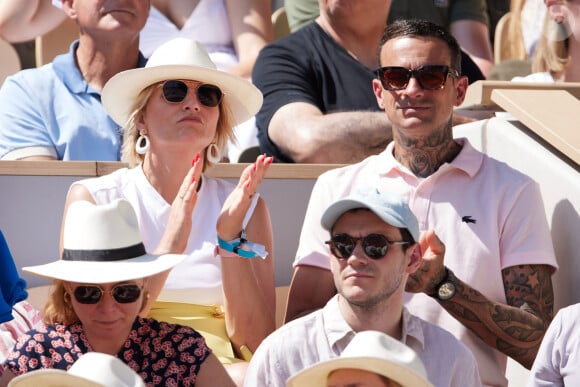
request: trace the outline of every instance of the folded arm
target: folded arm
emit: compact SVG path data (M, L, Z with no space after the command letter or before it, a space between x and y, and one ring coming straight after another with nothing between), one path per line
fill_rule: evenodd
M270 122L268 129L268 133L272 141L286 154L296 162L301 163L349 163L361 161L365 157L382 152L392 139L391 125L384 111L373 112L369 111L355 111L324 114L314 105L302 102L295 102L286 105L277 110Z

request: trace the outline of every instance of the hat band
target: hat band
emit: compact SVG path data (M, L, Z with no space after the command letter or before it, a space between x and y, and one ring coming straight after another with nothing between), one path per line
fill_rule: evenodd
M146 251L143 242L135 245L116 249L98 250L79 250L63 249L62 258L63 260L72 261L104 261L106 262L122 260L134 258L141 256L146 255Z

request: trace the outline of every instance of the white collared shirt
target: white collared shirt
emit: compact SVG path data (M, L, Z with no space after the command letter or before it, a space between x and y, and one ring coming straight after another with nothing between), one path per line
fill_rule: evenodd
M284 387L288 378L305 368L318 362L338 357L356 333L346 322L339 311L338 296L333 296L324 308L285 324L266 338L252 357L245 379L245 386L250 387L261 386ZM456 386L454 387L480 386L480 378L476 361L469 349L448 332L411 314L404 307L403 317L402 341L416 352L425 365L428 378L436 387Z

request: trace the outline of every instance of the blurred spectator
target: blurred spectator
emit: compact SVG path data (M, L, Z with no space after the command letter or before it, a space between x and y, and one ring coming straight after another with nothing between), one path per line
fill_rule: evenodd
M461 47L479 67L484 76L488 75L493 65L493 55L489 38L489 22L485 0L438 1L426 0L393 0L388 21L391 22L395 20L412 18L428 20L446 28L454 35Z
M485 0L438 1L426 0L393 0L388 18L389 22L403 18L420 18L434 22L449 29L459 42L461 47L477 65L485 77L493 65L491 42L489 38L489 22ZM318 4L317 0L284 0L291 31L296 31L315 19L319 14ZM505 0L488 0L495 3L500 2L504 4ZM474 76L467 74L472 83ZM494 15L498 11L494 9Z
M22 334L28 331L41 321L40 313L31 305L26 300L28 295L25 289L26 285L25 281L21 279L18 273L7 243L2 232L0 230L0 364L4 362L8 354L12 349L18 337ZM0 366L0 377L2 374L3 368Z
M125 70L143 66L146 59L138 53L139 32L144 25L149 12L149 5L141 0L129 0L115 5L114 10L110 4L88 0L63 0L64 13L79 24L80 37L72 44L69 52L56 57L53 62L38 68L23 70L6 79L0 91L0 158L11 160L21 159L36 160L93 160L116 161L120 158L121 135L117 124L110 118L101 105L100 93L105 83L114 75Z
M546 0L547 12L543 32L533 57L532 64L532 74L525 77L515 77L513 81L536 82L580 82L580 45L580 0Z
M151 10L146 23L141 33L139 47L144 56L148 57L161 44L177 37L184 37L197 40L203 44L218 69L249 78L256 59L260 51L265 45L273 40L273 28L271 22L272 9L270 0L202 0L195 2L188 0L150 0ZM66 18L65 14L56 8L62 8L62 0L52 0L53 7L49 0L30 0L24 8L20 0L0 0L0 33L6 40L15 42L28 40L43 34L59 25ZM249 147L258 145L257 132L253 116L248 122L239 124L234 130L237 141L230 141L227 158L232 161L236 161L243 150ZM21 58L28 58L33 54L26 52L28 45L21 47Z
M575 304L559 310L550 325L545 335L531 370L530 379L527 385L529 387L549 387L580 386L580 304Z

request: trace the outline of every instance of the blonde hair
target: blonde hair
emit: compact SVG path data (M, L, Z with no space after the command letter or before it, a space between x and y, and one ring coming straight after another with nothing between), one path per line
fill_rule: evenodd
M80 321L72 305L71 296L66 290L64 285L64 281L55 279L53 282L53 291L50 295L44 307L43 314L43 322L48 325L51 324L71 324Z
M140 135L137 125L137 121L143 113L153 91L161 82L158 82L147 87L140 92L131 107L131 113L124 129L122 151L121 160L129 164L129 167L134 167L143 161L144 156L137 153L135 149L135 145ZM219 116L217 124L215 143L223 155L225 153L228 141L235 142L235 136L233 130L234 121L232 112L229 107L227 95L225 93L219 105ZM204 171L213 164L205 158L203 169Z
M524 60L528 60L523 38L521 16L526 0L512 0L510 4L509 22L507 28L507 35L510 39L502 39L499 43L504 54L505 58L511 59ZM500 50L498 46L497 50Z
M569 41L570 37L566 27L564 23L560 24L554 21L547 11L544 23L543 32L535 51L532 63L532 72L549 72L553 75L557 75L562 73L570 63L570 58L568 52Z

